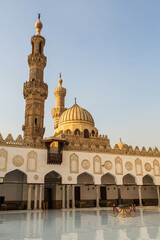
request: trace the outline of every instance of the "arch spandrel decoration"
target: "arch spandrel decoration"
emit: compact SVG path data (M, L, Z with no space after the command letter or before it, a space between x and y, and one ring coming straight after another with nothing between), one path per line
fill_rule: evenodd
M85 159L84 159L81 164L83 168L87 170L88 169L90 168L90 164L89 160Z
M115 160L115 171L116 175L123 175L123 170L122 159L119 157L118 156Z
M7 166L8 156L8 152L4 149L0 149L0 171L3 172L7 171Z
M37 153L34 151L32 151L28 153L27 156L27 172L36 172L37 170Z
M158 160L155 159L153 162L154 175L156 176L160 176L160 168Z
M135 161L136 175L138 176L142 176L143 175L142 162L138 157Z
M102 168L101 159L97 154L93 159L93 173L96 174L101 174L102 172Z
M22 156L18 155L17 155L13 157L12 162L14 166L18 167L22 166L24 162L24 158Z
M70 156L70 173L79 173L79 160L78 156L74 153Z

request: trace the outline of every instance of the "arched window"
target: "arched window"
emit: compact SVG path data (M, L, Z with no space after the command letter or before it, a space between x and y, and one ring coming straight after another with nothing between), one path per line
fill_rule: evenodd
M67 134L71 134L71 130L67 129L65 133Z
M35 118L35 126L37 126L37 118Z
M41 41L39 44L39 53L41 53Z
M76 129L74 133L75 133L75 135L79 136L80 134L80 130L78 129Z
M95 131L93 129L91 133L94 138L95 135Z
M89 132L86 128L84 131L84 138L89 138Z
M32 55L34 52L34 43L32 41Z

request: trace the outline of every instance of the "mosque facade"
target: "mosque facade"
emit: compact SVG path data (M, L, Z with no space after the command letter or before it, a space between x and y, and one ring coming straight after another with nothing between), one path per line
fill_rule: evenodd
M30 70L29 81L24 83L23 93L25 101L25 119L22 128L24 133L23 138L20 134L15 140L10 133L5 140L0 133L0 209L42 209L42 207L55 208L108 207L122 203L135 204L140 207L150 205L160 206L159 185L160 187L160 151L156 148L146 150L144 146L141 150L136 146L134 149L121 141L112 148L110 145L110 141L107 136L99 135L98 130L95 126L94 120L91 114L76 103L76 98L74 105L68 109L65 105L66 89L62 86L63 82L61 76L58 81L58 87L54 88L55 106L52 110L52 116L54 120L54 136L46 138L43 137L45 132L44 123L44 111L45 101L48 95L48 86L43 79L43 74L47 61L44 54L45 38L41 35L42 23L39 16L39 18L35 25L36 30L36 34L31 38L32 52L28 57L28 63Z

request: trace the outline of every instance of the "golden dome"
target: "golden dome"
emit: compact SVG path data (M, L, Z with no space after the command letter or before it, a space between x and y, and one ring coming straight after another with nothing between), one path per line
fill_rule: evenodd
M120 142L118 144L119 149L121 150L123 146L124 145L125 145L120 139Z
M90 124L90 125L94 126L94 122L93 118L90 113L86 110L77 105L76 102L75 103L72 107L68 109L64 112L62 114L59 119L58 126L59 127L61 125L66 123L78 121L78 122Z
M128 147L128 145L122 142L120 138L120 142L118 144L119 149L120 149L121 151L124 146L127 147Z
M41 21L40 20L40 14L38 14L38 19L36 23L35 22L36 34L39 35L40 35L40 33L42 29L43 25Z

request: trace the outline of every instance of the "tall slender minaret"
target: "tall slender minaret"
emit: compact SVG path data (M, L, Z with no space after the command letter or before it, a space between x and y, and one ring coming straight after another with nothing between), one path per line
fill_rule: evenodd
M41 21L40 20L40 14L38 14L38 20L35 24L36 31L36 35L32 36L31 40L32 48L32 52L28 57L28 64L30 69L29 80L29 81L24 83L24 90L23 88L24 99L26 100L25 115L25 125L23 125L22 129L24 132L24 139L28 141L34 141L43 139L43 137L45 129L43 126L44 118L44 102L48 95L48 86L43 80L43 72L46 65L46 58L43 53L43 49L45 44L45 38L40 35L41 30L43 26Z
M61 72L60 75L58 82L59 86L58 87L54 89L55 101L55 108L52 109L52 116L54 119L54 128L55 130L58 126L58 122L61 115L66 109L65 107L65 103L66 89L62 87L63 80L61 78Z

